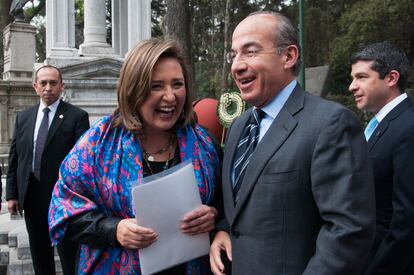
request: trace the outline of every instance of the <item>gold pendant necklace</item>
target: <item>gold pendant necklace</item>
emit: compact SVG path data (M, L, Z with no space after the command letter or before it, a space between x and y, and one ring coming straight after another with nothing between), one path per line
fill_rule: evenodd
M142 151L145 158L149 161L155 161L155 155L159 155L162 154L168 150L170 150L172 149L173 139L173 135L171 135L169 140L165 146L161 148L157 151L152 153L147 152L143 146L142 147Z
M143 161L147 167L150 173L151 176L152 174L153 176L154 172L152 168L150 163L148 162L152 162L154 161L149 158L152 156L146 157L148 156L144 156ZM169 152L168 158L166 162L164 164L162 168L164 172L166 170L169 168L169 164L172 156L172 153L176 151L174 150L172 150L173 148L175 149L175 147L170 146L171 149ZM145 152L144 150L143 152Z

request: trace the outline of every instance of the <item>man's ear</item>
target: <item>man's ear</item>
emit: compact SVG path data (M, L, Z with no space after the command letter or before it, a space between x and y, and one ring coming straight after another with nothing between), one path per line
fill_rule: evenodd
M389 87L398 86L398 82L400 77L400 73L396 70L392 70L388 73L389 74L385 76L387 83Z
M285 50L284 48L285 59L285 63L284 67L285 69L289 69L293 67L296 63L298 59L299 55L299 50L297 46L295 45L289 45Z

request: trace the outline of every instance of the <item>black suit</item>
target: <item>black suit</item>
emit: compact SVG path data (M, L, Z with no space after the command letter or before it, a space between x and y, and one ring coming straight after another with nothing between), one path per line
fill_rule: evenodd
M414 156L414 109L411 100L407 98L397 105L379 124L368 141L369 153L373 166L376 191L377 227L375 239L367 267L366 274L414 274Z
M7 178L6 199L18 199L20 207L24 210L27 230L28 230L31 253L36 274L54 274L54 258L48 231L48 209L53 188L58 178L60 164L79 138L89 127L88 114L79 108L62 101L59 104L49 129L41 161L40 176L40 182L36 180L32 173L33 142L36 119L39 105L33 106L17 114L14 134L11 145L9 157L9 166ZM76 259L77 247L64 241L58 249L65 274L73 274Z

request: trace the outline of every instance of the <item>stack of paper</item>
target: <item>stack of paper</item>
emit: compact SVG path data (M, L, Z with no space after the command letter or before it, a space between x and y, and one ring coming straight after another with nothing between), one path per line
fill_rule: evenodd
M208 254L210 245L208 233L192 236L183 234L180 229L181 221L184 215L193 210L201 205L201 201L197 184L195 179L194 170L191 162L185 162L168 170L153 176L143 179L132 191L136 212L137 223L141 226L150 228L156 231L158 235L157 241L148 247L139 250L140 261L143 274L151 274L188 261L195 258Z

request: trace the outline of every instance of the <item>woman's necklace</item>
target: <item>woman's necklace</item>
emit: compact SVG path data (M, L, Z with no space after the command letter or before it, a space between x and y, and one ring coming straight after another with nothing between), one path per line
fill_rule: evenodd
M149 161L155 161L155 155L160 155L164 153L168 150L170 150L171 151L173 143L174 137L173 139L173 135L171 135L169 140L165 146L161 148L157 151L152 153L147 152L144 147L142 147L142 151L145 159ZM167 161L168 163L168 160Z
M175 150L172 149L176 147L170 146L171 150L169 150L168 158L166 162L164 164L162 168L163 171L167 170L169 167L170 161L172 157L172 154ZM151 176L152 174L153 176L154 172L151 166L150 162L153 162L148 157L144 156L143 160L150 173Z

